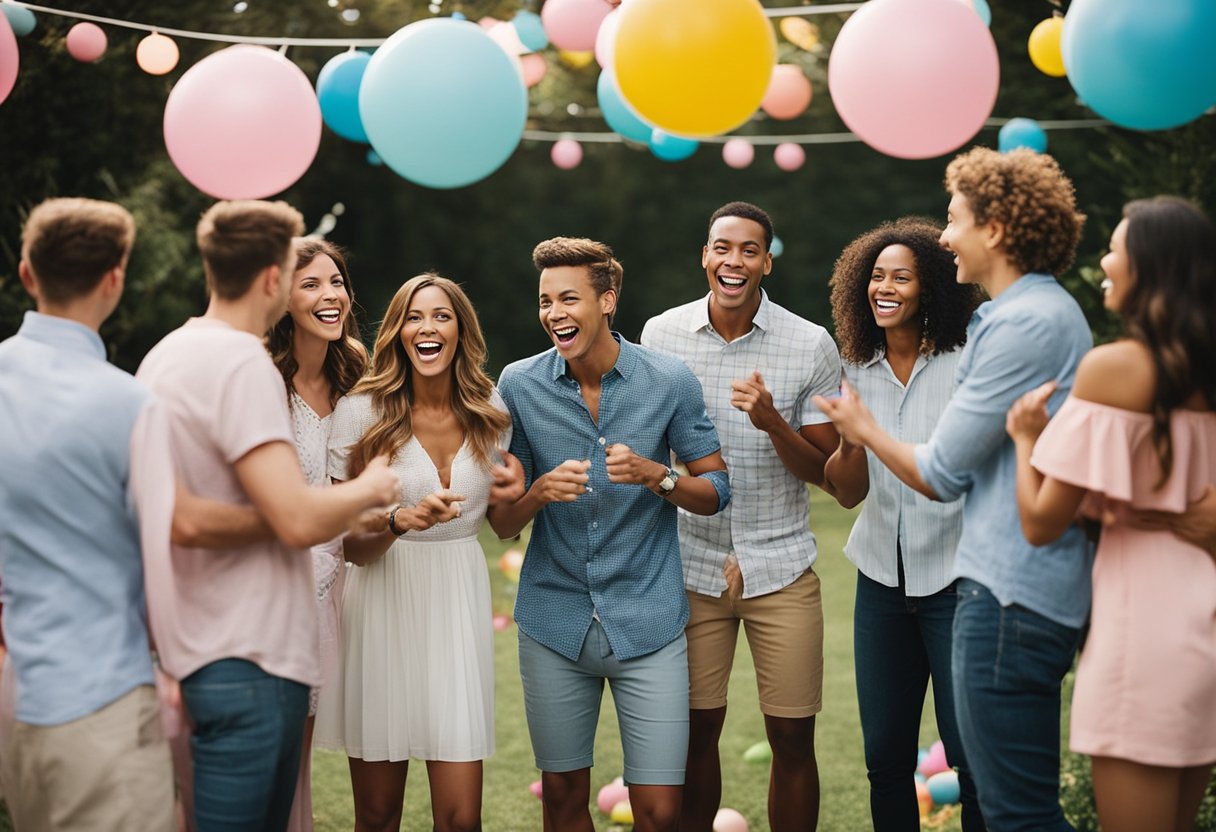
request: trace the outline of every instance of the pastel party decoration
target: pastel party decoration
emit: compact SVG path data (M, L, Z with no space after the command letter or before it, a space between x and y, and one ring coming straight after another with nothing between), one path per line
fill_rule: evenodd
M812 100L812 89L810 81L799 66L791 64L782 64L774 67L770 82L760 106L762 110L774 119L787 120L796 118L805 112Z
M784 251L784 243L778 236L774 235L769 248L772 257L776 258L781 256Z
M1036 121L1026 118L1014 118L1003 124L998 133L998 147L1001 152L1006 152L1019 148L1028 148L1040 153L1046 152L1048 142L1046 132Z
M653 131L653 126L643 121L623 100L617 87L613 71L606 67L601 73L597 82L597 99L604 120L611 129L627 139L648 144Z
M531 88L540 82L545 76L547 72L547 63L543 55L536 53L520 56L520 65L526 88Z
M754 159L755 153L754 147L747 139L733 138L724 143L722 153L724 162L731 168L740 169L748 167Z
M651 133L650 148L654 156L662 160L671 162L684 160L693 155L699 146L699 142L694 139L674 135L656 127Z
M594 50L596 60L601 67L606 69L612 66L613 58L620 19L620 9L615 9L603 19L597 34Z
M630 802L626 800L618 803L612 808L610 815L610 819L613 823L618 824L633 825L634 818Z
M14 33L7 17L0 15L0 103L3 103L11 92L15 84L19 69L19 52Z
M1027 44L1028 53L1033 65L1047 76L1062 77L1066 74L1061 48L1061 38L1064 26L1064 16L1053 16L1038 23L1031 32Z
M771 747L767 741L760 741L747 748L743 754L743 761L756 764L766 764L772 760L772 751Z
M566 138L559 140L553 144L550 155L554 165L563 170L570 170L578 166L583 158L583 148L576 140Z
M597 795L596 804L603 815L610 815L614 807L620 803L628 800L628 789L623 783L622 778L618 777L601 788Z
M926 787L934 804L940 806L958 803L960 799L961 793L958 775L956 771L950 769L935 774L929 777L926 782Z
M15 37L23 37L29 34L36 27L36 18L34 13L27 8L13 3L3 2L0 6L0 11L7 20Z
M546 33L540 16L533 12L526 10L519 10L511 21L515 28L520 41L529 51L540 51L549 45L549 39Z
M142 70L152 75L164 75L171 71L177 66L180 55L176 42L171 38L154 32L141 39L137 47L136 54L136 62Z
M774 161L781 170L791 172L798 170L805 164L806 158L805 150L797 143L786 142L777 145L774 150Z
M614 8L604 0L546 0L541 11L542 24L550 42L560 50L575 51L590 51L594 49L598 30L603 20Z
M317 77L316 89L323 120L328 127L340 136L351 141L367 143L368 138L363 126L359 106L359 92L364 75L371 59L370 55L364 52L351 50L334 56L322 68Z
M712 824L712 832L748 832L749 828L746 818L739 812L733 808L723 807L718 810Z
M916 780L915 788L918 805L919 814L922 819L926 818L929 814L933 806L932 798L925 783Z
M537 799L542 799L543 795L543 787L541 779L530 783L529 790Z
M74 59L85 63L98 61L104 54L107 47L107 38L104 31L94 23L88 22L81 22L72 26L67 35L66 40L67 50Z
M929 747L928 753L919 764L917 770L927 778L939 772L944 771L950 768L942 741L938 740Z
M499 557L499 568L503 575L513 582L518 582L524 559L524 553L517 549L508 549Z

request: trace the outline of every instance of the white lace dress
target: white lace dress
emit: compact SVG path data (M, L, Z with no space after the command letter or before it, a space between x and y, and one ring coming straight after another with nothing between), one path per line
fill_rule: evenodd
M487 509L492 473L475 459L467 442L452 462L450 488L465 497L460 517L422 532L410 532L394 543L384 556L366 567L350 566L343 599L341 670L337 682L322 689L314 743L368 761L435 760L459 762L485 759L494 752L494 668L489 580L485 556L476 538ZM345 479L348 450L375 421L369 394L344 397L333 414L328 471L335 479ZM411 438L390 463L401 480L401 503L410 506L442 487L435 465L418 441ZM495 392L494 404L505 411L505 405ZM506 448L509 434L500 441Z

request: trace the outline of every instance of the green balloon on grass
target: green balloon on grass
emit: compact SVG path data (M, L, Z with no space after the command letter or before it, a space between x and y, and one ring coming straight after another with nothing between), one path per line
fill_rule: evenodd
M768 741L761 741L751 746L744 752L743 757L744 761L757 764L766 763L772 761L773 753Z

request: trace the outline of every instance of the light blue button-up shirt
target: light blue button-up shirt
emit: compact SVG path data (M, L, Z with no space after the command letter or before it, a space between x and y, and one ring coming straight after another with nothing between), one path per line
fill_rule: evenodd
M129 375L106 362L104 346L97 333L74 321L28 312L18 333L0 344L0 575L3 581L4 631L18 690L16 716L23 723L55 726L86 716L153 679L147 634L138 525L128 492L130 442L135 422L151 395Z
M610 483L606 471L605 446L620 442L629 446L636 454L668 465L673 450L681 460L694 461L720 450L719 437L707 414L700 382L679 359L631 344L614 333L621 346L615 367L602 377L598 423L593 419L566 364L554 348L504 368L497 386L514 419L510 451L522 462L527 486L568 459L590 459L588 490L574 502L548 504L535 516L518 592L514 619L528 636L573 661L577 659L594 614L599 617L616 658L624 660L646 655L668 644L681 633L688 617L678 540L676 506L641 485ZM730 487L725 470L705 475L717 488L720 509L729 501Z
M1016 497L1016 459L1014 445L1005 432L1006 412L1021 395L1052 379L1060 385L1048 405L1053 414L1071 389L1079 361L1092 345L1091 331L1076 301L1048 274L1026 274L996 298L979 306L968 327L968 340L960 360L956 391L928 442L915 448L916 461L922 478L946 502L966 496L963 528L956 557L956 574L983 583L1002 605L1018 604L1065 626L1081 627L1089 608L1092 552L1081 530L1074 526L1054 542L1038 548L1027 542L1022 532Z

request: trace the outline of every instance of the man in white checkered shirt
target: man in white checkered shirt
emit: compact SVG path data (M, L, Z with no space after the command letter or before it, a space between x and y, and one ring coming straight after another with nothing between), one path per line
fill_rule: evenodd
M772 267L772 222L763 210L745 202L731 202L712 214L702 258L710 294L649 320L640 338L643 345L679 356L701 380L709 413L719 432L732 483L733 503L714 517L696 517L680 511L679 535L691 616L686 628L690 671L690 737L681 827L686 832L710 832L722 796L718 742L726 715L727 690L740 621L744 627L755 663L760 702L773 755L769 807L772 830L815 830L818 816L819 788L814 746L815 715L821 709L823 622L819 580L812 569L818 551L810 528L806 482L822 484L824 463L839 443L835 427L811 404L812 395L831 395L839 389L841 366L836 346L826 330L771 302L760 286Z

